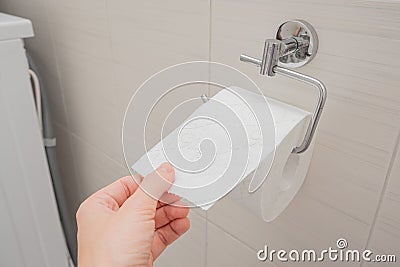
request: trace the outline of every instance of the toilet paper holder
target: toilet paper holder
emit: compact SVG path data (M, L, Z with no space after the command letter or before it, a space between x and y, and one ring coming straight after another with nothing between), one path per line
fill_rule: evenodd
M276 35L276 39L267 39L265 42L262 59L260 59L241 54L240 61L251 63L259 66L261 75L273 76L277 73L306 83L316 87L319 91L319 96L317 104L312 116L306 132L305 137L300 145L292 150L292 153L300 154L307 150L311 143L317 127L327 96L327 91L325 85L319 80L310 76L288 69L286 68L298 68L308 63L315 57L318 47L318 38L315 29L308 22L301 20L292 20L281 24Z

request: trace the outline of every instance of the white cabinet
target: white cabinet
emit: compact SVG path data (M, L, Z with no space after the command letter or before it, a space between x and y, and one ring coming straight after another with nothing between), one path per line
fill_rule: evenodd
M54 194L34 104L34 100L29 78L27 61L22 38L33 37L32 25L29 20L18 18L0 13L0 266L64 267L68 266L68 255L58 213Z

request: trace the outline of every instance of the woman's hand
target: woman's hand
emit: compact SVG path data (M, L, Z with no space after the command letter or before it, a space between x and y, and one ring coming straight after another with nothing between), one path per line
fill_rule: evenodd
M189 229L190 223L187 217L189 211L187 207L178 207L167 204L179 201L179 198L166 192L174 180L174 171L171 165L164 163L155 171L144 178L141 183L141 188L136 184L133 178L129 176L122 178L92 195L82 203L76 215L78 228L78 267L103 267L152 266L154 261L166 247ZM162 197L163 202L157 200Z

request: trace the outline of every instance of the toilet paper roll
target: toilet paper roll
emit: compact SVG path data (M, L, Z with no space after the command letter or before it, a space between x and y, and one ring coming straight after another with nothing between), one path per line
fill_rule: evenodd
M269 99L270 107L274 118L276 130L276 148L274 160L267 178L263 184L261 189L253 194L248 194L249 180L245 180L238 189L232 192L232 198L240 204L251 210L265 221L270 222L277 218L281 214L294 198L304 181L311 161L314 145L314 140L306 151L300 154L291 153L292 149L300 144L303 140L311 117L310 113L279 101Z
M282 212L297 192L304 180L311 158L311 147L307 152L300 155L291 154L292 149L301 142L310 118L310 113L300 109L237 87L231 87L221 91L195 111L185 122L139 159L132 167L134 171L144 176L151 172L154 168L163 162L171 160L169 156L179 154L181 158L193 162L204 156L210 164L199 164L197 171L188 171L177 167L175 182L169 191L180 196L205 210L209 209L216 201L242 182L244 178L257 171L259 166L271 167L267 176L262 187L256 194L241 193L241 201L260 214L266 220L272 220ZM213 152L215 156L203 155L207 144L201 142L205 140L212 140L214 147ZM227 115L221 105L227 107L237 115L237 119ZM222 126L219 121L209 120L216 117L225 122ZM228 137L224 131L224 126L230 129ZM239 125L244 126L244 132L240 129ZM235 143L230 139L242 140ZM265 109L266 101L270 108ZM179 161L172 164L180 166ZM240 165L245 162L244 168ZM233 170L239 167L239 171ZM262 179L256 183L262 183Z

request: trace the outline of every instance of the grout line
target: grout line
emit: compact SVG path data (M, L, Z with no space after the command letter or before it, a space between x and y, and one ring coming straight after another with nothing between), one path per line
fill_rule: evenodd
M205 251L204 255L205 257L204 266L207 267L208 265L208 221L209 223L208 218L208 211L205 211L205 220L206 218L205 223Z
M68 110L65 99L64 87L63 84L60 70L58 53L53 31L54 31L54 29L48 15L48 11L49 12L47 7L45 7L44 6L45 10L46 19L48 23L48 29L50 37L51 45L53 49L52 50L54 56L54 60L57 76L57 81L59 86L63 108L63 110L65 114L66 124L66 128L69 128L70 124L70 120Z
M74 155L75 151L72 142L72 136L70 133L70 119L68 109L66 103L65 90L63 85L59 63L59 58L56 45L54 34L54 29L50 20L48 6L43 6L44 10L47 22L48 22L48 28L52 50L54 58L54 62L56 70L57 76L57 82L59 87L62 104L62 108L65 116L66 125L61 127L65 130L67 128L68 136L68 144L71 154ZM78 162L77 164L76 159L73 155L72 160L73 172L76 180L79 173L78 166ZM60 122L59 126L62 124Z
M212 43L212 5L212 0L209 0L209 19L208 32L209 36L208 37L208 61L211 62ZM207 93L208 97L211 97L211 86L209 82L208 86L208 91ZM211 76L211 68L209 68L209 80L210 82ZM209 66L211 66L210 64Z
M369 246L371 241L372 235L376 226L378 217L380 213L381 208L387 188L389 182L393 167L395 163L396 157L398 155L400 155L400 134L399 132L397 139L392 155L386 175L383 187L381 191L380 197L378 203L375 213L368 236L367 241L364 249L368 249ZM362 262L360 266L364 265L362 264Z
M227 235L231 238L235 240L239 243L248 248L249 250L254 251L255 251L255 249L237 237L233 234L222 227L222 226L211 221L208 222L213 225L213 226Z
M216 228L228 236L233 239L241 245L245 247L251 251L255 253L259 250L257 249L255 249L247 244L237 237L231 233L229 232L219 225L214 223L210 221L208 222L213 225ZM274 266L279 267L280 265L275 264L277 263L273 263L271 262L272 265L270 266Z
M329 204L332 202L328 201L324 201L324 199L319 199L311 194L306 192L304 192L304 195L310 199L328 207L344 216L348 217L348 218L357 222L364 226L368 227L368 223L365 221L361 219L356 217L350 213L348 213L341 209L334 206L335 205Z
M112 64L111 68L113 83L114 87L113 102L115 111L119 108L118 101L116 94L117 91L119 86L118 85L117 72L115 68L115 62L114 55L113 42L111 28L111 24L110 19L111 21L110 14L109 1L105 1L106 16L107 26L108 43L109 53L109 60L110 60Z
M90 147L92 149L101 154L106 158L115 164L127 170L128 166L122 163L122 164L116 159L102 150L97 146L89 142L82 137L78 134L72 131L61 124L57 122L55 122L55 124L68 134L72 148L71 149L72 154L74 154L75 150L72 150L73 146L72 141L73 143L73 139L75 139Z
M209 16L208 35L209 33L208 40L208 61L211 62L212 40L211 42L212 34L212 0L209 0L208 5L209 3ZM208 216L208 211L206 211L205 214L205 250L204 255L205 259L204 262L204 266L207 267L208 265L208 225L209 221ZM209 82L208 85L208 91L207 93L208 97L211 97L211 86ZM210 83L211 75L211 68L209 68L209 73L208 78Z
M71 137L76 139L82 143L88 146L92 149L101 154L106 158L115 164L121 167L127 168L127 166L123 166L117 159L115 159L110 155L101 150L100 148L95 145L94 145L87 141L78 134L75 133L69 130L67 131L70 133Z
M120 120L120 134L119 132L120 143L123 146L123 139L122 135L124 130L123 125L125 118L125 114L127 110L129 105L123 108L124 112L122 113L124 114L122 118L119 115L119 110L121 107L118 100L117 93L119 89L118 76L116 68L116 62L114 58L114 49L113 44L111 22L109 1L105 0L105 4L107 23L107 28L108 40L109 52L110 60L112 64L110 72L112 72L112 83L114 87L113 97L113 101L114 113L116 120ZM127 161L123 152L123 147L122 147L120 148L124 161L121 165L118 159L114 159L114 155L110 155L111 158L118 162L120 166L128 170L130 176L131 174L131 170L127 165ZM108 153L103 152L106 154Z

